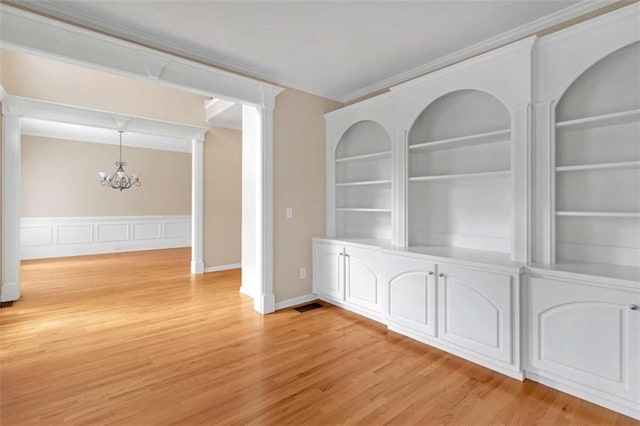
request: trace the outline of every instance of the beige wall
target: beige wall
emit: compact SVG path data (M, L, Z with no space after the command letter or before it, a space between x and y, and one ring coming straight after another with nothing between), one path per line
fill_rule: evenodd
M292 89L287 89L278 96L275 112L274 135L275 142L274 147L274 282L276 298L280 301L307 294L312 291L312 279L311 237L325 235L325 126L324 113L340 108L340 103ZM307 268L307 280L299 280L299 270L302 266ZM286 207L294 208L294 219L285 219Z
M204 185L206 194L204 204L205 220L207 224L204 241L205 265L211 266L235 264L241 262L241 209L242 183L241 179L242 155L242 132L220 128L211 128L206 135L204 146Z
M123 159L127 162L126 171L130 173L134 172L140 175L143 183L140 187L119 191L103 187L99 183L98 171L114 172L114 162L118 157L118 146L105 144L65 140L23 135L21 142L22 217L54 217L184 215L191 215L191 154L185 153L127 147L123 147Z

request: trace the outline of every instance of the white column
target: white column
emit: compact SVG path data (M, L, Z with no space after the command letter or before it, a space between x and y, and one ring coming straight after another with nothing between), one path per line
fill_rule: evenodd
M203 150L204 134L200 134L192 139L192 227L192 249L191 274L204 274L203 245L203 232L204 234L203 218L204 214L203 209L204 188L203 175Z
M241 254L242 274L241 293L255 300L259 292L260 282L257 269L259 252L258 245L258 221L260 213L258 209L259 177L260 166L259 157L260 134L259 115L257 107L243 104L242 111L242 235Z
M555 257L555 118L555 106L553 102L541 102L534 106L534 149L532 154L533 192L534 196L532 209L533 219L533 237L534 243L532 249L533 262L542 263L555 263Z
M408 173L408 160L407 156L408 152L408 131L402 130L395 133L392 149L393 159L393 211L392 215L393 229L393 243L395 246L404 247L408 246L407 213Z
M511 131L512 135L511 164L513 203L511 250L512 261L529 262L531 255L530 243L531 225L530 217L531 187L530 159L531 155L531 104L524 104L513 109L511 115Z
M254 309L263 314L275 312L275 296L273 286L273 256L274 250L273 227L273 135L273 129L275 98L271 98L271 103L258 108L260 128L260 172L261 190L258 197L258 212L262 212L257 234L258 238L258 265L257 269L262 283L258 297L254 298Z
M9 106L3 105L2 148L2 263L2 281L0 301L11 301L18 300L20 296L20 269L19 230L21 202L20 193L20 120L18 116L12 113Z

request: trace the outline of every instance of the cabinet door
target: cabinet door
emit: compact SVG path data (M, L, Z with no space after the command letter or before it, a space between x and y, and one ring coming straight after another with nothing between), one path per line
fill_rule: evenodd
M341 245L322 242L314 242L314 274L313 287L316 294L329 296L340 300L344 300L344 279L345 275L344 264L344 247Z
M346 298L347 302L365 309L378 313L382 312L382 305L380 271L381 255L379 250L375 250L363 248L347 247L345 259L346 275Z
M385 296L385 317L389 323L402 328L406 327L426 335L435 336L436 332L436 265L431 262L407 257L385 254L383 262Z
M543 370L565 379L636 402L640 402L640 310L631 310L631 304L640 305L640 294L584 284L530 276L528 284L529 316L529 363L533 369Z
M512 331L515 320L513 302L518 299L514 297L514 284L518 278L512 275L483 271L445 264L439 264L438 279L438 338L478 354L511 364L513 360L512 345Z

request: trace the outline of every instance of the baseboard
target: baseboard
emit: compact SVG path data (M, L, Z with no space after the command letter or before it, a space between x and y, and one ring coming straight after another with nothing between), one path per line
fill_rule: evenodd
M0 294L0 302L18 301L20 295L19 286L17 282L8 282L2 284Z
M595 404L620 413L640 421L640 406L635 408L628 405L617 402L610 399L595 395L576 386L570 384L546 377L543 375L530 371L526 371L525 377L530 380L537 382L555 389L577 397Z
M427 345L431 346L471 362L505 375L520 381L524 380L524 371L520 369L514 368L496 363L485 359L479 355L471 353L459 348L447 344L434 338L404 327L400 327L394 324L387 324L388 330L392 331L418 341Z
M237 269L241 268L241 263L236 263L232 264L223 265L207 267L204 269L204 273L216 272L229 270L233 269Z
M295 306L314 301L319 299L318 296L313 293L310 293L305 295L277 302L276 301L275 307L276 311L289 308Z
M321 300L339 307L346 310L362 316L380 323L386 325L386 323L382 315L382 314L373 313L366 310L344 302L325 295L320 295L317 297Z

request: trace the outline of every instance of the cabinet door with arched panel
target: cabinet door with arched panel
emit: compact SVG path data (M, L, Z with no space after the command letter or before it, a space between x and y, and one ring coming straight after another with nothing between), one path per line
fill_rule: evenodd
M618 396L622 404L626 402L637 408L640 403L640 299L640 291L627 291L595 285L590 282L583 283L533 276L528 280L529 365L528 370L600 394Z
M436 264L426 260L388 254L385 253L383 262L385 295L386 304L384 313L388 324L393 328L403 330L407 328L414 332L429 336L436 336Z
M344 300L344 292L345 272L344 265L345 247L341 245L328 242L315 241L313 245L313 285L314 293L320 295L325 295L340 300Z
M487 357L510 365L518 360L514 353L514 330L519 330L518 304L519 298L519 280L517 276L505 273L485 271L440 263L438 273L438 337L443 340L480 356Z

